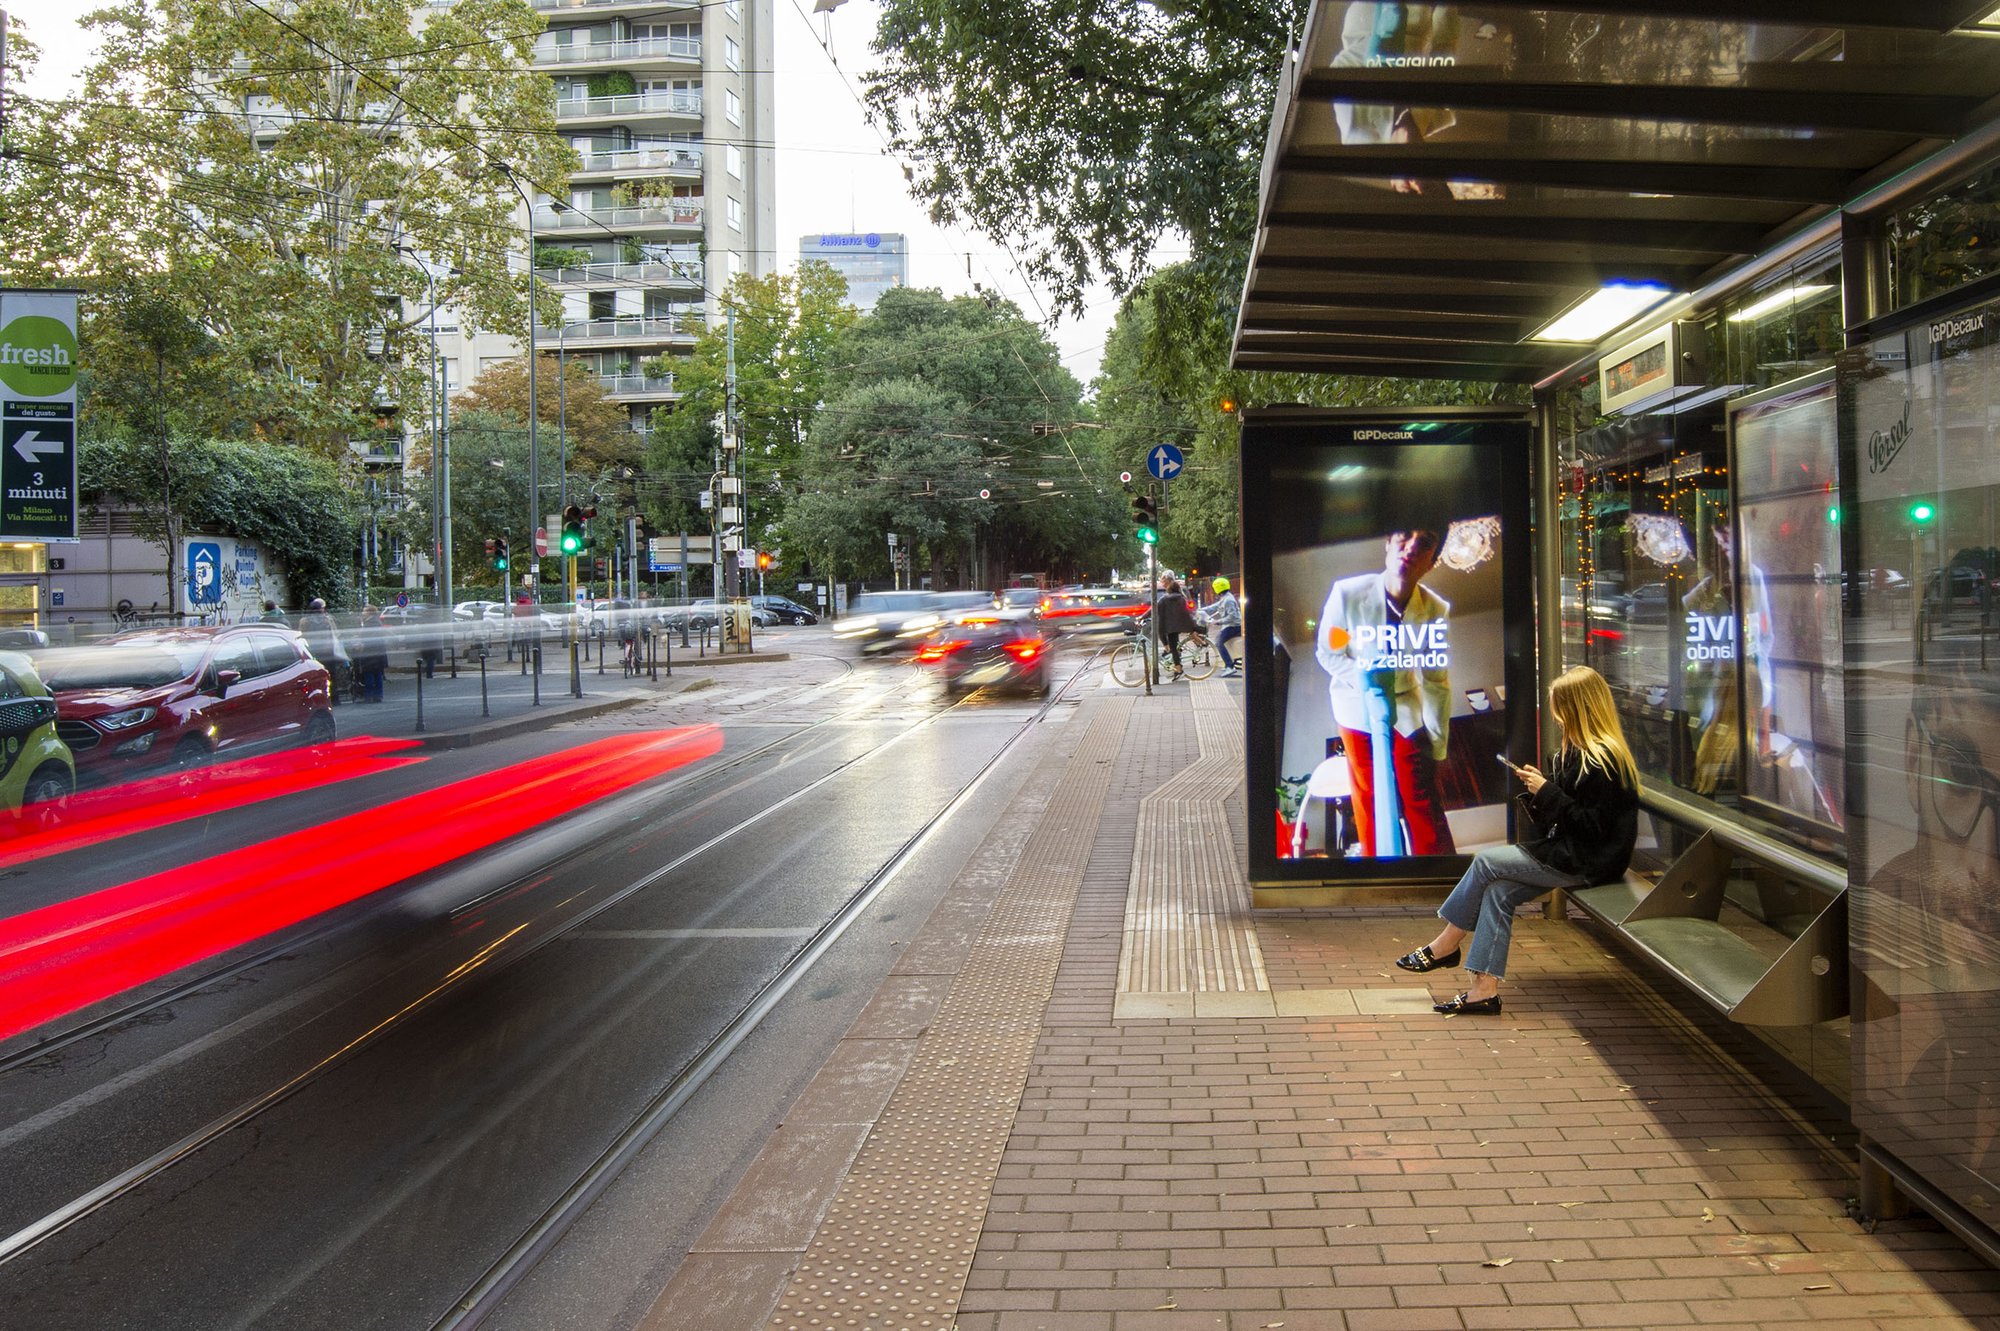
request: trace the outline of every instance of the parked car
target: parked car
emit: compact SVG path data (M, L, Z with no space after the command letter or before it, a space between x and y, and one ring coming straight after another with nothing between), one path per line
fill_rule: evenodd
M28 656L16 652L0 651L0 816L26 813L31 819L48 813L51 807L74 791L76 782L73 754L57 733L58 705Z
M819 616L815 611L785 597L774 595L759 595L750 598L754 605L771 615L774 623L808 625L817 624Z
M865 654L915 650L919 640L941 625L943 620L936 607L934 594L926 591L867 592L855 598L848 615L839 620L833 631L836 637L853 643Z
M280 626L253 623L235 626L142 630L116 635L90 647L59 649L43 654L37 662L58 706L57 732L74 754L79 781L103 784L173 766L195 767L217 756L234 756L293 743L325 743L336 737L329 671L310 656L301 636Z
M975 616L938 628L917 647L916 660L935 669L946 695L983 687L1046 695L1050 689L1052 644L1037 625L1025 617L994 612L983 616Z

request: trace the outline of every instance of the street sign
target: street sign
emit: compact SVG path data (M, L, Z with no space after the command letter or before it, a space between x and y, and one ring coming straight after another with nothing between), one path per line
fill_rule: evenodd
M188 545L187 574L189 600L196 607L213 606L221 600L221 552L219 544L207 542L193 542Z
M747 570L756 568L756 555L754 551L746 549L737 550L737 565L739 569Z
M534 535L534 548L536 556L546 556L549 552L546 528L538 527Z
M1147 469L1154 478L1164 481L1171 481L1184 468L1184 455L1178 447L1168 444L1158 444L1147 455Z
M1128 471L1121 471L1119 478L1121 484L1129 484L1133 478L1132 473Z
M897 547L899 542L898 534L894 532L888 532L886 535L887 545L892 548Z
M407 608L410 603L410 598L406 592L399 592L395 598L394 604L399 608Z
M79 367L76 293L49 291L0 291L0 540L76 542L76 380Z

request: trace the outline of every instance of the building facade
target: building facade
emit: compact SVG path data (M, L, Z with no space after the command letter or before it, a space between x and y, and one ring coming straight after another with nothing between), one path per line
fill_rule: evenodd
M800 238L799 262L825 262L847 279L849 302L864 313L870 311L885 291L909 284L908 247L906 235L895 233L813 233Z

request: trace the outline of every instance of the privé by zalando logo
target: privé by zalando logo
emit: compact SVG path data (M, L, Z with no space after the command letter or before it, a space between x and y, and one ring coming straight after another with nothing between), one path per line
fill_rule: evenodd
M1410 431L1398 431L1375 429L1363 429L1355 432L1353 438L1358 441L1409 440L1414 439L1414 433Z

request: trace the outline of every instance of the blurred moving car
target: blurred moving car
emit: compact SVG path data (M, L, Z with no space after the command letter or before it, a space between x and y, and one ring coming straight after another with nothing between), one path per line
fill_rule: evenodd
M1034 587L1009 587L1001 590L996 599L998 607L1003 610L1022 610L1039 617L1042 612L1042 605L1045 595L1041 589Z
M1146 616L1150 609L1150 599L1143 593L1111 588L1084 588L1046 595L1042 602L1041 617L1044 623L1063 633L1116 629Z
M810 625L817 623L819 617L816 612L783 596L771 595L758 595L750 598L753 605L771 615L774 623Z
M30 657L14 652L0 650L0 814L34 810L55 804L73 792L76 782L74 757L57 732L58 706L50 691L40 678Z
M937 629L916 648L916 661L935 668L947 696L969 689L987 687L1046 695L1050 688L1052 645L1039 626L1023 616L970 616Z
M50 639L46 631L25 627L0 628L0 650L28 650L44 648L50 645Z
M74 756L80 781L102 783L165 767L194 767L216 756L234 756L293 743L322 744L335 739L329 671L308 654L302 637L278 626L253 623L235 626L142 630L115 635L94 646L48 651L37 662L59 708L57 731Z
M855 598L847 616L838 621L833 630L835 636L855 644L865 654L915 650L919 640L943 623L943 617L938 613L935 595L927 591L867 592Z

